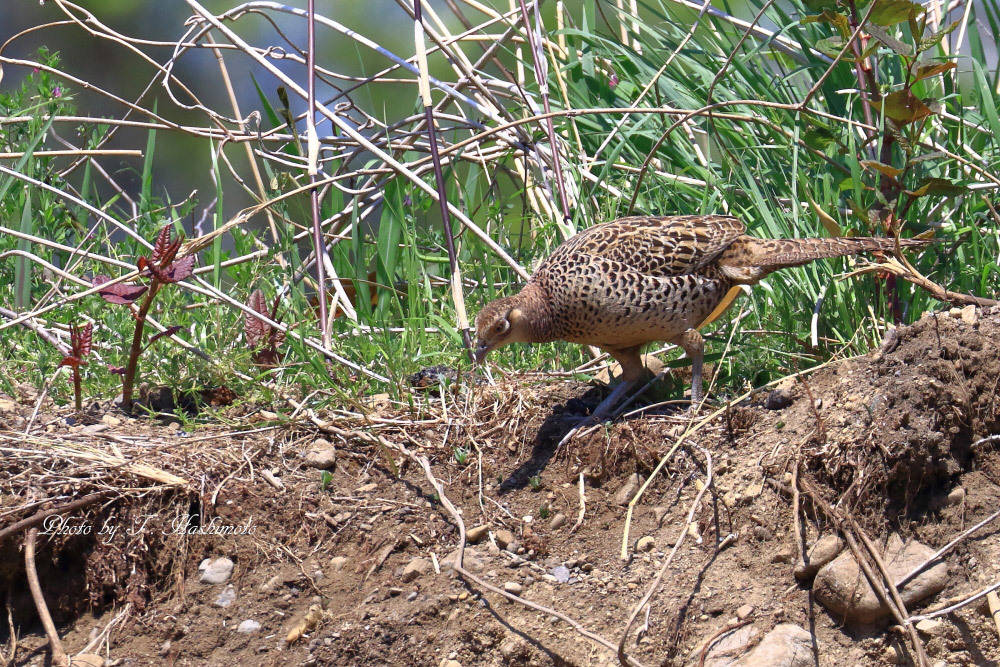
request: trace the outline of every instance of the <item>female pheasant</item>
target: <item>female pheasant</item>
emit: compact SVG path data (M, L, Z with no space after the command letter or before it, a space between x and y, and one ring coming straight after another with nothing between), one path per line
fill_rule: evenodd
M816 260L866 252L895 252L896 241L888 238L853 237L764 240L745 235L745 226L737 217L717 215L659 217L643 216L623 218L590 227L565 241L539 267L520 293L490 302L478 313L475 358L481 364L490 351L512 342L547 342L559 339L596 346L621 362L623 382L595 411L590 420L599 420L644 375L640 351L646 343L665 341L680 345L692 362L692 402L699 402L702 392L703 339L698 330L735 285L753 285L772 272ZM901 247L917 247L929 242L924 240L900 240Z

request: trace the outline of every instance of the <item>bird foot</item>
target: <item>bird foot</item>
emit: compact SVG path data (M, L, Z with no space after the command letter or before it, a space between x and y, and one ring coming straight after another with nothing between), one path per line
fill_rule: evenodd
M556 454L560 452L563 446L582 430L590 426L601 423L611 413L613 409L621 400L638 382L632 382L622 381L612 392L609 396L600 403L589 416L583 418L562 437L556 448Z

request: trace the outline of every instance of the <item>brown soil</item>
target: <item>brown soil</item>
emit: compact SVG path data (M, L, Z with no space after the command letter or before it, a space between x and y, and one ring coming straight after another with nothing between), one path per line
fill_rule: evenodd
M627 651L645 665L684 665L701 644L735 622L738 607L750 605L749 620L762 638L776 623L793 622L813 633L817 665L885 665L887 646L909 656L906 638L887 625L847 627L814 602L809 587L791 576L801 546L834 527L810 489L882 544L892 531L937 548L997 510L1000 489L1000 431L1000 308L970 317L926 316L866 357L835 362L735 405L693 435L666 463L634 508L626 562L620 559L626 510L614 496L635 472L645 481L688 423L686 414L646 414L602 428L555 454L552 445L602 393L572 382L526 386L512 381L448 395L416 393L417 410L374 396L367 422L337 418L338 431L323 433L308 424L233 436L221 428L185 435L158 422L125 419L87 440L56 411L42 414L33 433L53 447L67 437L188 480L188 490L173 490L132 469L52 454L45 465L32 454L0 463L0 588L18 636L13 665L47 665L48 650L26 587L21 532L3 540L3 527L75 497L106 489L109 496L67 518L70 525L118 525L116 536L39 536L38 574L67 650L76 653L118 616L100 650L118 665L439 665L450 659L462 665L617 665L615 653L583 637L561 620L464 581L444 564L458 544L458 531L420 467L399 452L342 433L362 429L429 459L448 499L462 510L467 525L513 532L517 554L498 548L490 536L466 550L465 567L492 585L518 584L524 598L559 612L617 645L628 620L682 533L686 536L657 590L628 633ZM931 661L954 665L1000 665L1000 639L984 603L974 603L944 617L944 632L922 639ZM915 614L948 598L962 598L1000 579L1000 531L995 521L968 538L946 556L951 580L944 592L908 611ZM218 555L233 559L235 601L224 609L215 603L226 586L199 583L199 562ZM325 489L319 471L302 466L300 455L322 437L334 444L339 458ZM171 535L171 523L191 520L204 527L254 525L253 535ZM5 447L24 427L34 405L9 406L0 415ZM706 475L707 452L711 454L713 482L688 530L684 521ZM316 605L318 623L290 645L285 638ZM428 571L407 582L402 570L418 557L431 561ZM11 655L7 623L0 623L0 660ZM583 524L575 531L583 476L587 503ZM797 488L803 539L796 540L793 507ZM246 618L262 624L255 634L235 631ZM245 417L240 432L261 426L259 413ZM639 552L635 543L647 535L655 540L651 551ZM466 463L457 462L454 447L469 449ZM266 471L281 479L282 490L265 481ZM568 518L559 529L550 525L558 513ZM40 450L39 442L24 441L24 450Z

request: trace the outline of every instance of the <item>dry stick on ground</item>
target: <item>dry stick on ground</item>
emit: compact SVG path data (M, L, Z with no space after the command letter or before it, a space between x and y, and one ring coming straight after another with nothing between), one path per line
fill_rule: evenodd
M574 534L580 527L583 523L586 511L586 502L584 478L584 475L581 471L579 478L579 494L580 508L577 520L576 522L570 531L570 535Z
M834 524L844 537L857 563L880 601L887 606L897 621L906 631L911 641L918 664L922 667L929 667L930 663L924 650L923 645L902 602L898 591L885 567L880 554L852 517L843 517L820 493L817 487L807 478L802 478L803 490L809 495L813 502ZM879 580L864 555L854 536L856 531L879 570L884 584Z
M535 603L491 585L464 568L463 564L466 541L466 531L464 522L460 514L445 494L443 487L434 476L426 457L414 455L401 445L392 446L421 466L427 479L435 490L442 505L452 517L459 529L459 541L457 557L453 565L455 571L467 581L471 581L483 588L542 613L554 616L565 622L583 636L613 651L618 649L612 642L584 628L579 622L556 610ZM642 667L642 663L630 658L628 664L634 667Z
M633 659L625 652L625 646L631 626L645 605L649 603L659 586L676 553L679 549L689 531L689 527L694 521L695 514L707 490L713 485L713 468L711 454L705 448L697 447L706 458L706 479L705 483L696 496L690 508L683 526L682 526L675 544L660 570L641 601L637 604L623 629L617 650L618 659L622 665L628 665Z
M50 644L52 656L52 664L60 667L69 665L69 659L63 648L43 596L35 565L35 549L38 532L37 527L32 527L28 532L25 543L25 567L30 590Z
M995 591L993 591L987 594L988 607L992 618L997 629L998 637L1000 637L1000 598Z
M17 522L0 530L0 544L8 537L16 534L26 529L34 527L43 522L47 517L70 512L80 509L114 493L113 491L100 491L51 509L41 511L32 516Z
M952 598L941 603L922 614L910 617L912 622L917 622L923 620L932 619L936 617L949 614L960 609L985 596L989 595L1000 588L1000 581L988 586L974 594L963 598Z
M933 562L937 560L946 553L956 546L967 537L1000 516L1000 510L999 510L987 518L963 532L899 580L896 584L897 587L903 587Z

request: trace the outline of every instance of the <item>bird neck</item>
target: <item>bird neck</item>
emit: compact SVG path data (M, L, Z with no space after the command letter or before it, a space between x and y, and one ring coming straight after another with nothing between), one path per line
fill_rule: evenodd
M543 286L534 281L530 281L516 297L516 307L522 311L523 320L521 324L524 336L529 339L523 342L549 342L558 338L555 330L553 312L551 301L547 292Z

